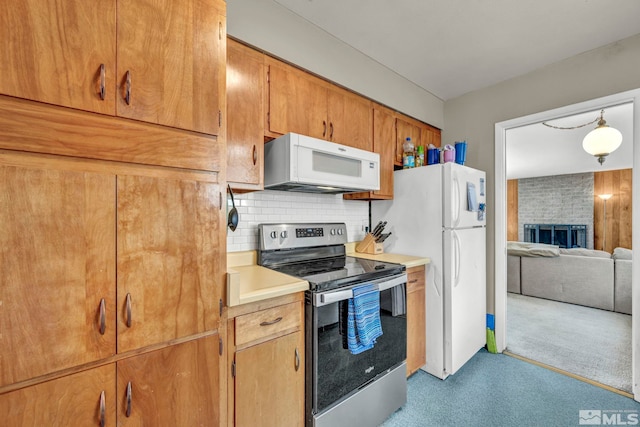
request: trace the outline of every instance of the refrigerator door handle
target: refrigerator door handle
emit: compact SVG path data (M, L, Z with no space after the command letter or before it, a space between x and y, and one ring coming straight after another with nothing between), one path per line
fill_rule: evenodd
M453 199L453 213L452 211L453 217L453 228L458 227L460 220L460 193L459 182L457 174L454 171L453 176L453 183L452 194L450 195Z
M454 243L454 288L459 284L461 261L460 239L455 231L453 231L452 235Z

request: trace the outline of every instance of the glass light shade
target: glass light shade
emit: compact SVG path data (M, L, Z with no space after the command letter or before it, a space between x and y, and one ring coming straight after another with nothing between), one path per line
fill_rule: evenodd
M583 141L583 149L590 154L597 157L602 156L606 156L620 147L622 140L622 136L621 132L614 128L605 125L603 126L599 126L587 134Z

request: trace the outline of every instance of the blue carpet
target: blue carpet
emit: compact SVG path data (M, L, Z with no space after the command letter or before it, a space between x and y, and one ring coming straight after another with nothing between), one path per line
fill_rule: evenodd
M589 384L506 355L489 353L483 349L455 374L442 381L420 370L408 379L408 400L405 406L393 414L382 426L387 427L432 426L575 426L580 425L580 416L598 424L637 424L640 420L640 404L631 399Z

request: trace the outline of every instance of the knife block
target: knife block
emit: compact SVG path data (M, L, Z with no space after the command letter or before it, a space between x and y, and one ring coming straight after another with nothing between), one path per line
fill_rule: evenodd
M382 243L377 243L374 236L369 232L362 241L356 245L356 252L362 253L373 254L375 255L384 253L384 248Z

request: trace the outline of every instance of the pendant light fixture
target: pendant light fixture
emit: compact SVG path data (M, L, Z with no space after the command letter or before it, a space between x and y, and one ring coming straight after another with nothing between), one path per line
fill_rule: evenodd
M601 165L604 161L606 156L620 147L622 140L622 135L620 131L607 125L603 117L604 110L602 110L597 127L586 135L583 141L583 149L588 153L596 157Z
M571 127L559 127L550 125L545 122L542 123L543 125L557 129L577 129L597 122L597 127L590 132L584 137L582 145L584 150L591 155L596 157L601 166L605 162L605 157L620 147L622 140L622 135L620 131L607 125L603 117L605 111L601 109L600 117L588 123L582 125Z

